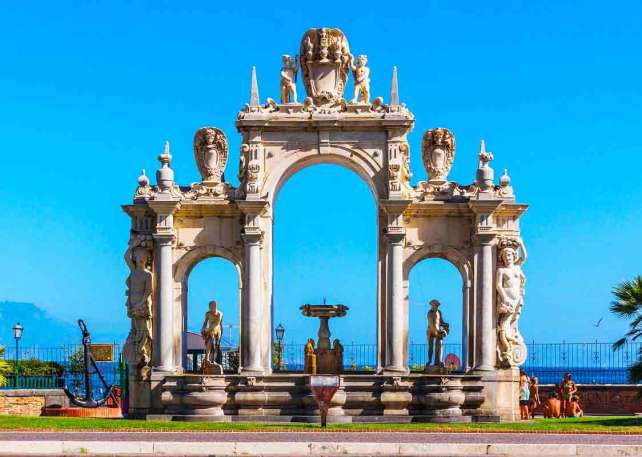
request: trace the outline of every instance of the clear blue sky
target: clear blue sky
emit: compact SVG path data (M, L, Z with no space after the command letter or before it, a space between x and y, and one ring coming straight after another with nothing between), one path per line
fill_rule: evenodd
M420 137L427 128L445 125L457 135L457 156L450 178L465 184L474 180L478 142L483 137L495 155L496 173L508 166L519 200L531 206L523 220L523 234L530 256L525 268L529 280L521 329L528 341L611 341L621 334L626 324L607 315L611 286L642 272L642 170L641 7L639 2L510 2L492 2L350 3L324 7L318 2L263 3L239 2L5 2L0 15L0 204L1 212L0 299L30 301L67 320L84 317L94 325L125 334L124 282L128 272L122 258L128 235L128 220L119 205L130 201L141 167L153 174L164 140L171 141L176 179L186 185L199 179L191 147L194 131L205 124L223 128L231 142L227 178L235 185L239 138L233 126L237 111L248 101L251 65L257 66L261 96L277 98L280 55L297 53L300 38L307 27L342 27L354 53L369 54L373 94L388 97L392 65L398 65L401 98L416 115L416 127L410 137L414 182L425 178L420 155ZM275 321L287 326L289 340L301 341L316 330L316 323L299 316L299 304L324 298L351 306L350 318L333 324L333 333L345 341L371 342L375 334L375 206L364 182L346 169L318 166L301 171L284 186L276 206ZM411 277L411 339L422 341L426 299L441 297L456 340L459 332L461 282L454 267L435 259L418 265ZM190 285L190 327L198 327L208 299L218 297L230 323L238 316L235 272L229 264L215 258L196 267ZM599 329L592 325L603 316Z

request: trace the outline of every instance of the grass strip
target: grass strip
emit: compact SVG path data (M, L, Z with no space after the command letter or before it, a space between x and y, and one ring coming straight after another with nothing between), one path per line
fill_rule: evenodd
M173 432L293 432L317 432L324 431L318 424L286 423L226 422L170 422L118 419L0 416L0 430L31 431L146 431ZM343 424L330 424L325 431L333 432L466 432L470 433L489 432L552 433L603 433L642 434L642 418L627 416L591 416L582 418L562 419L537 419L527 422L495 423L444 424L422 423L398 424L365 424L361 423Z

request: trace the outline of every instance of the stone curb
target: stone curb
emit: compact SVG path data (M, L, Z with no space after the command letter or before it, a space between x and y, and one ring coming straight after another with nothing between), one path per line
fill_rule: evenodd
M279 442L150 442L123 441L117 442L95 441L0 441L0 456L49 456L53 455L88 456L218 456L329 456L333 455L350 456L441 456L535 456L539 457L582 456L586 457L637 456L642 455L642 445L551 444L487 444L465 443L376 443L362 442L354 443L308 442L287 443Z

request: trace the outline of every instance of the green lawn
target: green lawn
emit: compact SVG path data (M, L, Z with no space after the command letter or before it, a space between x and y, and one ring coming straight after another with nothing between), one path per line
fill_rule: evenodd
M211 422L159 422L138 420L90 419L78 418L0 416L0 430L33 430L48 431L69 430L92 431L252 431L256 432L267 431L320 431L319 425L290 423L284 424L265 424L242 422L221 423ZM445 432L449 431L466 432L498 432L502 431L572 433L586 432L591 433L629 433L642 434L642 418L627 416L596 416L577 419L537 419L531 422L488 424L338 424L329 425L327 431L426 431Z

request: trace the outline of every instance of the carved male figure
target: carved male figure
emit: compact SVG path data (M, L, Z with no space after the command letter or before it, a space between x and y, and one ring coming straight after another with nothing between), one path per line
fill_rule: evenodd
M354 95L351 103L357 103L358 98L360 98L362 103L367 104L369 103L370 91L370 81L369 77L370 69L366 67L367 59L367 55L359 55L357 61L357 65L354 65L354 60L351 61L351 68L353 72L354 82Z
M339 339L334 339L333 344L332 352L334 359L334 371L337 375L343 372L343 359L344 349Z
M125 260L131 271L126 281L127 289L127 314L131 321L131 329L126 341L124 350L126 362L140 371L140 375L144 377L151 359L152 341L152 273L149 266L151 254L149 250L143 246L144 242L139 238L133 238L125 254Z
M309 338L305 346L304 351L305 360L304 363L304 373L309 374L316 374L317 370L316 361L316 353L313 339Z
M221 363L220 341L222 337L222 329L223 313L217 309L217 302L213 299L209 304L209 309L206 313L202 327L201 332L205 345L205 361L212 365Z
M501 264L496 271L497 311L498 319L497 326L498 346L498 355L501 362L511 364L514 360L514 355L512 350L515 344L522 344L522 338L519 333L517 325L523 304L524 287L526 280L521 268L526 259L526 251L523 241L509 240L500 240L499 248L500 248L499 256ZM520 248L522 255L518 258L517 253Z
M427 314L428 324L427 334L428 342L428 359L427 364L430 365L433 360L433 351L435 355L434 360L434 366L443 366L443 339L449 334L449 324L443 321L442 313L439 309L440 303L438 300L434 299L430 301L431 309Z
M280 87L281 103L285 104L292 103L297 103L296 78L300 63L298 56L295 56L295 60L293 63L291 56L287 55L282 55L283 66L280 75Z

